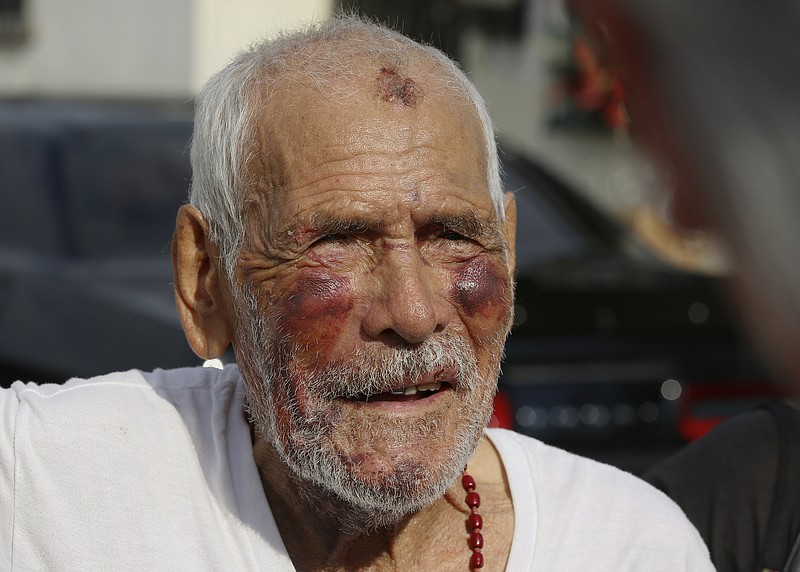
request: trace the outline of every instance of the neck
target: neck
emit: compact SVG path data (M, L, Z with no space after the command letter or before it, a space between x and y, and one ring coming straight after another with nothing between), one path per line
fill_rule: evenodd
M464 545L464 520L469 512L463 500L464 494L459 482L454 482L443 497L390 527L375 529L369 526L368 517L360 518L353 515L353 508L338 501L334 496L307 482L299 482L287 469L272 446L262 439L257 439L254 448L254 456L271 509L285 545L297 570L373 569L388 568L416 569L424 552L430 550L435 551L434 559L461 563L461 570L470 556ZM345 522L340 515L349 515Z

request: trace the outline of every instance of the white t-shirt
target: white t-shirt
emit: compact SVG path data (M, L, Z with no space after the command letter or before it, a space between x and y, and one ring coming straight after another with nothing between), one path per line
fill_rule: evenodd
M0 570L18 571L201 570L294 570L272 517L253 458L249 429L242 412L242 387L235 365L221 370L196 368L146 373L131 371L57 385L15 384L0 395ZM488 435L500 453L510 481L516 520L508 571L542 570L645 571L713 570L700 537L675 504L647 484L619 470L575 456L509 431L489 430Z

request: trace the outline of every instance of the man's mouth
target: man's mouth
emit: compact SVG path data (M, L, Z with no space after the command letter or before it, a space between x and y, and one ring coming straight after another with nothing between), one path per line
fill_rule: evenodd
M377 393L362 393L348 398L348 400L365 402L386 401L408 401L424 399L428 398L440 392L451 389L450 383L437 381L435 382L426 383L415 385L398 387L388 391Z

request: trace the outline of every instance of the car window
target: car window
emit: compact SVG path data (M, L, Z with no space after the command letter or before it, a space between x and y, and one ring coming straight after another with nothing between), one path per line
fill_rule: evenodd
M513 164L506 164L504 170L504 189L514 192L517 203L517 266L522 271L561 259L580 257L591 249L591 243L587 230L566 217L552 201L548 193L543 192L542 182L526 176Z

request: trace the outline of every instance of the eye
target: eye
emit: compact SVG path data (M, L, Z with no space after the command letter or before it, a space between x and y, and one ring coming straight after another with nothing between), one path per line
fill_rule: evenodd
M324 235L314 241L315 244L326 243L346 242L351 240L352 238L349 234L343 233L331 233Z
M322 241L336 241L343 240L347 239L347 235L340 233L333 233L322 236L319 240Z
M464 241L469 239L463 235L455 231L447 229L443 229L440 234L440 238L450 241Z

